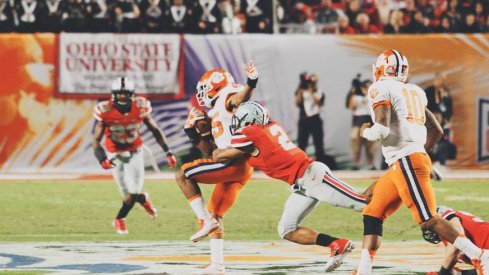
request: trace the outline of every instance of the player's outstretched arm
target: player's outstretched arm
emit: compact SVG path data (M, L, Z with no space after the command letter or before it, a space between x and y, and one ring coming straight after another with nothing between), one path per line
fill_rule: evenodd
M427 129L427 140L424 147L427 152L431 150L434 146L440 139L443 135L443 130L441 126L438 122L438 121L432 112L427 109L426 109L425 113L426 117L426 120L425 125Z
M242 103L247 101L250 99L258 81L258 72L251 59L248 64L243 65L243 68L247 76L247 84L243 91L236 93L229 97L227 102L227 106L228 110L232 110L237 107Z
M112 161L108 159L105 151L101 145L101 141L103 137L105 130L105 124L101 121L97 121L96 125L95 125L93 142L92 143L92 147L94 151L95 156L99 162L103 169L109 169L115 167L115 165Z
M154 119L151 115L147 115L143 121L150 131L151 131L157 142L162 148L165 153L166 153L169 167L171 168L175 168L177 163L176 159L174 155L170 149L168 145L167 139L162 131L157 125L156 121Z
M380 141L386 138L389 134L390 130L391 114L391 110L390 106L386 105L380 105L375 107L374 111L375 117L375 121L373 125L369 123L364 123L361 128L360 131L361 136L371 141Z
M213 160L216 162L226 162L243 155L246 154L245 152L235 148L231 147L226 147L228 148L214 150L212 154Z

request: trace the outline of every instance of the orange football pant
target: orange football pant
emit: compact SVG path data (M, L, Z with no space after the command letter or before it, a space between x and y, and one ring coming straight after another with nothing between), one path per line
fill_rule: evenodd
M199 183L210 184L216 184L209 202L208 207L209 211L222 217L232 206L238 198L242 187L247 183L253 172L253 168L248 164L247 157L243 157L231 161L227 163L219 163L215 162L211 159L198 159L192 162L185 163L181 168L187 178L194 179Z
M431 161L427 155L423 153L414 153L400 159L390 166L386 174L379 179L374 188L371 202L364 208L363 215L372 216L384 220L396 211L403 203L410 209L413 218L419 225L436 215L436 201L434 192L430 182Z

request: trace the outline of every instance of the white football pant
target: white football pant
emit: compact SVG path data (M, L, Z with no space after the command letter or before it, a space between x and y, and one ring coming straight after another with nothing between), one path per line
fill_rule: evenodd
M142 148L138 148L136 151L132 152L127 151L125 152L109 153L108 155L109 159L113 159L113 160L116 165L112 170L113 177L117 185L122 196L124 197L128 194L137 194L141 193L143 187L145 170L144 169L144 154Z
M282 238L287 234L297 229L303 220L315 207L319 201L333 205L353 209L360 212L366 205L364 197L353 188L347 184L332 175L331 170L323 163L315 161L307 168L302 178L296 180L296 184L293 186L293 192L288 198L285 204L281 219L278 226L278 232Z

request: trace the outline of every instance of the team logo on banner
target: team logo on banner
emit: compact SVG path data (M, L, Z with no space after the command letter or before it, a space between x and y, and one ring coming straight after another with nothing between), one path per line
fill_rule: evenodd
M58 84L58 95L62 96L95 97L102 95L107 95L110 89L109 85L117 76L127 76L135 82L137 92L141 94L175 96L181 91L179 77L180 67L184 64L180 63L180 55L181 39L179 35L119 34L85 34L63 33L59 37Z
M480 98L479 101L478 125L478 161L480 162L489 160L489 98Z

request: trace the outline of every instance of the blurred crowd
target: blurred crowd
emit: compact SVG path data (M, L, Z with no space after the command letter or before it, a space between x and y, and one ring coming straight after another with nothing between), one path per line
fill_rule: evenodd
M487 14L489 9L489 0L0 0L0 32L84 32L155 33L190 33L205 34L218 33L235 34L244 32L249 33L342 33L347 34L394 33L470 33L489 32L489 22Z
M404 33L408 34L431 33L470 33L489 32L489 22L487 15L489 8L489 1L485 0L295 0L282 1L287 2L290 8L288 22L305 26L301 31L312 33L330 33L363 34L378 33L395 34Z

